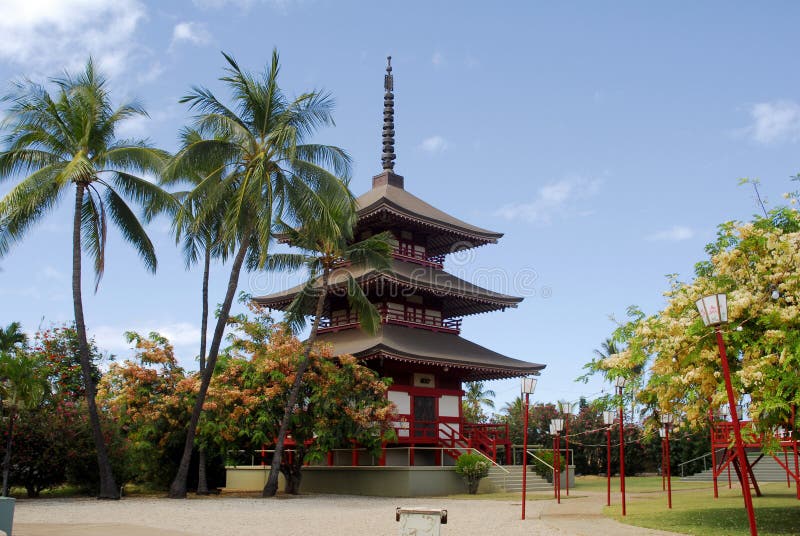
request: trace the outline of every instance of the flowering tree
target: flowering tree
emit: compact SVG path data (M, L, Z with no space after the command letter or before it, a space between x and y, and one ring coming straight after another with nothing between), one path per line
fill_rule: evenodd
M220 360L209 390L200 427L200 441L221 449L250 448L274 444L280 427L284 407L292 389L300 363L306 358L304 344L292 335L287 326L274 324L264 310L251 303L251 316L241 314L233 319L232 345ZM393 440L392 420L396 420L393 406L386 397L387 382L370 369L361 365L351 356L333 356L329 345L316 345L310 356L298 400L291 415L289 432L294 443L294 455L282 457L281 470L287 480L287 492L299 493L302 466L305 461L317 461L332 448L350 448L354 443L377 452L384 440Z
M720 374L719 356L712 330L704 326L695 308L695 301L702 296L715 293L727 293L729 324L723 327L733 377L734 389L749 400L748 412L762 430L768 432L773 426L787 423L800 399L800 325L798 298L800 294L800 217L793 207L780 207L748 222L727 222L719 226L717 239L706 247L709 258L696 264L694 279L685 283L671 276L666 308L648 317L633 307L630 311L630 319L616 330L615 339L624 349L602 359L596 359L587 365L590 370L612 378L621 375L634 378L636 369L648 371L641 378L642 388L637 395L648 413L670 412L685 416L688 426L705 423L709 411L727 402L723 380Z
M134 359L112 364L98 385L98 404L115 422L117 428L127 441L127 472L138 480L161 486L168 484L169 478L177 468L176 461L179 457L185 436L183 424L189 414L197 386L196 379L187 376L177 362L172 346L168 340L156 333L151 333L146 338L134 332L128 332L125 337L136 346Z

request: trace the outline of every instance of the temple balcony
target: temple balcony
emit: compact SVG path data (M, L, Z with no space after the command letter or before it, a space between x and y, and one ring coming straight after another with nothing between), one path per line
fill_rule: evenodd
M400 242L393 250L392 253L393 257L399 260L415 263L423 266L427 266L439 269L443 269L444 255L428 256L423 248L413 244Z
M382 323L398 325L459 335L462 319L443 319L438 315L424 314L418 311L400 311L381 306L377 308ZM333 332L358 327L360 323L357 313L337 312L326 318L321 319L318 331L320 333Z

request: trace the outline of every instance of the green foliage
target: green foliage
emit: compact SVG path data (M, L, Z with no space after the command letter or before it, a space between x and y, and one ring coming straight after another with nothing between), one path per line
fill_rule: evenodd
M281 424L280 420L304 354L304 345L283 325L275 325L265 310L251 304L252 315L241 314L232 320L231 346L221 357L211 384L200 429L200 441L209 448L225 452L260 449L274 444ZM281 471L299 479L303 461L319 461L331 449L351 447L353 441L376 454L383 442L395 439L391 423L394 418L393 407L386 397L388 382L350 356L332 356L329 344L314 347L289 424L290 449L295 451L294 457L283 457Z
M489 389L485 389L485 382L469 382L462 402L462 407L463 417L466 422L475 423L483 423L488 422L488 417L484 411L484 407L494 409L495 405L493 399L496 395L494 391Z
M477 454L468 452L461 455L456 461L456 473L462 476L467 483L468 487L469 494L476 494L480 480L488 476L491 464L484 455Z
M554 462L554 453L551 451L539 451L535 453L537 457L531 459L530 464L531 470L549 482L552 482Z
M0 155L0 181L21 175L25 177L0 201L0 218L4 223L0 233L0 257L8 252L12 244L21 240L30 227L52 211L65 192L76 186L80 191L82 247L92 259L98 284L103 273L108 220L120 229L123 238L136 249L146 266L153 272L157 266L153 245L123 196L151 210L171 204L172 198L151 182L133 174L144 172L160 173L168 154L152 147L144 140L117 141L114 136L118 124L127 119L147 114L136 101L113 108L106 81L89 59L83 72L51 80L57 88L52 94L43 86L29 80L16 83L13 92L4 98L12 104L6 122L5 150Z
M136 353L132 360L112 364L98 386L98 402L108 416L114 419L114 429L124 446L125 472L137 483L147 483L156 488L164 489L176 470L185 438L185 431L181 425L186 419L194 397L193 388L196 384L187 381L186 373L178 364L168 340L156 333L151 333L146 338L134 332L127 332L126 337L135 345Z
M73 323L43 329L36 333L30 351L34 355L42 362L43 373L50 384L54 396L63 400L78 401L85 397L85 383L83 379L80 362L78 335ZM90 338L89 343L90 366L93 381L97 384L101 377L99 366L103 362L103 357L94 340Z

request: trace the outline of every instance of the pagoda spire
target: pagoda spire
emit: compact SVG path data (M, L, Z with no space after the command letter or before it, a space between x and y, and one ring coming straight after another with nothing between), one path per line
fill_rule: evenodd
M385 91L384 100L384 108L383 137L382 170L393 171L396 156L394 152L394 137L395 133L394 128L394 108L393 79L391 63L391 56L387 56L387 61L386 74L384 78L384 87Z

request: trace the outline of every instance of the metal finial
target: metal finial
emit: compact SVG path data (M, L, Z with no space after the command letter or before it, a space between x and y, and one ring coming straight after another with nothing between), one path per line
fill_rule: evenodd
M384 82L385 93L384 98L384 112L383 141L382 166L384 170L393 170L396 156L394 153L394 112L393 79L391 63L391 56L387 56L387 64Z

